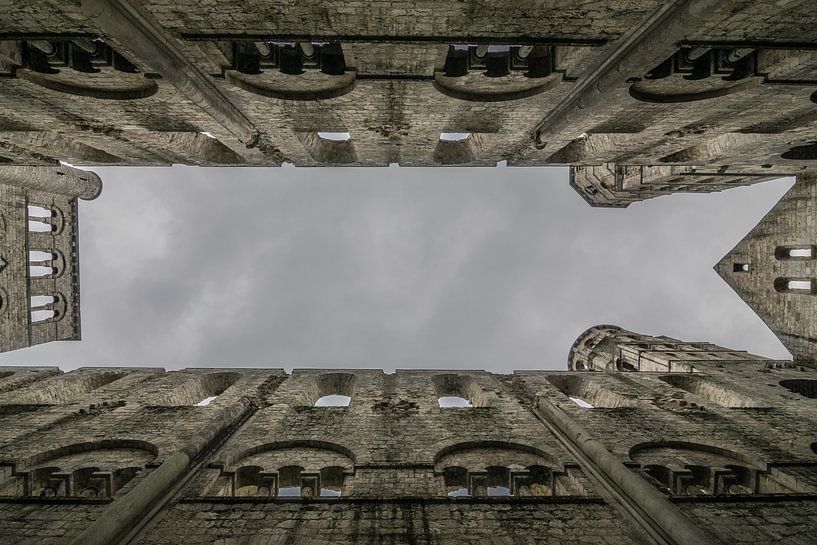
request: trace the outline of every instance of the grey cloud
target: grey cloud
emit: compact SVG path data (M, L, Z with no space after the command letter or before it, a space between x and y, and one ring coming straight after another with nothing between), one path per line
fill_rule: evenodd
M286 169L214 169L177 167L98 169L106 185L99 200L81 204L81 230L83 342L54 343L0 356L4 364L57 364L66 369L82 365L198 366L231 365L358 367L484 368L505 373L513 369L564 369L568 349L581 330L596 323L615 323L639 332L715 342L773 357L788 357L779 342L710 267L736 244L790 186L790 181L772 182L712 195L679 195L636 204L625 210L592 209L568 187L566 169Z

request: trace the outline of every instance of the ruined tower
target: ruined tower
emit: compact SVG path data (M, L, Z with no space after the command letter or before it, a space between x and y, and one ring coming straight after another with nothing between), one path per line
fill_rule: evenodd
M96 174L65 166L48 167L0 166L0 323L2 330L0 337L0 351L8 351L56 340L78 340L80 336L78 229L77 198L94 199L101 192L101 181Z
M800 364L817 365L817 178L812 174L800 176L792 188L741 242L737 244L715 267L716 271L772 330Z

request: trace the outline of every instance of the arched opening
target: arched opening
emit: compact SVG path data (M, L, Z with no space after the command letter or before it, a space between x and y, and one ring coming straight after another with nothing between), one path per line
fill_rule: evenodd
M320 469L320 497L341 497L342 493L342 489L345 477L344 472L344 468L339 466L334 466Z
M813 399L817 399L817 380L801 379L789 379L780 381L779 385L794 393L796 393L804 397Z
M36 205L27 205L28 217L49 218L55 215L52 210Z
M60 317L54 309L39 309L35 310L32 310L30 314L31 322L34 323L40 323L49 320L56 320Z
M323 373L305 380L300 405L321 408L340 408L350 406L354 391L357 378L353 373Z
M36 221L28 220L28 228L29 232L54 232L54 227L52 224L41 221Z
M235 471L225 470L210 487L209 493L224 496L239 495L239 488L243 487L247 495L269 495L292 498L301 497L339 497L343 495L347 478L354 474L354 463L349 452L344 448L334 444L308 441L297 441L256 446L238 455L235 460L242 463Z
M351 139L351 134L348 132L320 132L320 131L316 133L320 139L331 142L349 142Z
M435 459L435 474L442 478L446 495L453 498L461 497L543 496L586 495L587 491L580 483L584 478L578 468L562 471L554 469L556 463L552 456L533 448L509 443L489 442L478 442L451 446L443 450Z
M546 377L549 382L576 405L586 409L599 408L611 408L626 407L634 405L633 401L604 386L604 382L588 374L576 375L566 374L564 375L550 375Z
M440 408L450 409L455 408L461 408L482 407L490 405L489 395L483 389L475 379L467 375L451 374L440 374L432 377L432 381L438 400Z
M507 467L501 466L487 467L486 484L486 495L495 497L512 496L510 481L510 471Z
M468 400L464 398L456 396L442 396L438 398L438 403L441 408L469 408L473 407L472 403Z
M468 477L468 470L463 467L452 466L443 468L443 478L445 488L449 497L460 497L469 496Z
M237 470L235 476L235 488L234 495L240 497L254 496L259 497L266 497L272 495L274 491L261 477L262 468L255 466L244 466Z
M462 142L466 140L471 137L471 132L442 132L440 135L439 140L445 142Z
M57 250L48 251L36 250L29 250L29 274L31 277L54 276L60 276L65 268L65 262L61 253Z
M277 492L277 496L282 497L301 497L303 489L301 479L301 473L304 469L299 466L289 466L278 469L279 484ZM315 494L307 494L312 497Z
M51 276L55 273L55 269L51 266L39 265L33 265L29 267L29 273L30 277L44 277Z
M110 441L111 447L101 447L99 443L90 443L75 445L68 445L54 451L38 454L28 460L28 464L21 464L22 470L18 471L7 481L0 484L0 496L73 497L88 499L108 498L113 496L139 474L145 466L155 458L155 448L151 445L148 450L139 446L140 441ZM94 466L88 466L88 460L93 460Z
M325 395L317 399L314 405L316 407L348 407L351 400L350 396L335 394L328 394L330 395Z
M817 143L811 143L811 144L793 147L789 151L785 152L780 156L784 159L797 160L817 160Z
M593 405L582 399L577 397L569 396L569 399L579 406L579 407L593 409Z
M775 250L775 258L778 260L814 260L817 253L817 248L813 245L793 245L791 246L778 246Z
M240 373L230 372L218 372L214 373L192 375L179 374L180 382L171 390L159 395L154 404L168 406L208 406L240 379Z
M728 388L710 379L692 376L685 374L675 374L658 377L660 380L674 387L702 397L708 401L724 407L756 407L759 405L751 397Z
M817 293L817 281L812 278L801 278L780 277L775 280L773 285L775 290L780 293L804 294L811 295Z

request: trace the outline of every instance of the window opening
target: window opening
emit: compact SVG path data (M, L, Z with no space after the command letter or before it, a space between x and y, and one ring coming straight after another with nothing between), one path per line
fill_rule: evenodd
M317 407L348 407L352 398L349 396L335 394L331 394L320 397L315 403L314 406Z
M278 497L300 497L300 493L301 491L300 487L296 486L288 486L286 487L279 487L278 492Z
M733 272L750 272L750 265L747 263L734 263L733 266Z
M320 496L323 497L341 497L341 492L338 490L336 490L328 488L323 488L323 486L320 490Z
M51 309L44 309L40 310L33 310L31 313L31 322L36 323L44 321L50 319L56 318L56 312Z
M29 262L40 262L49 261L53 260L55 256L53 252L42 251L38 250L29 250Z
M43 207L35 205L27 205L28 217L50 218L54 215L52 211Z
M440 135L440 141L447 142L462 142L467 140L471 136L471 132L442 132Z
M55 301L54 296L33 296L30 298L32 307L39 307L54 303Z
M815 259L815 251L816 249L814 245L795 245L791 246L778 246L775 250L775 258L778 260L806 260Z
M38 265L33 265L29 267L30 277L41 277L48 276L54 274L54 268L50 266Z
M330 141L335 142L346 142L351 140L351 136L349 132L318 132L317 134L319 138Z
M28 221L28 228L29 232L53 232L53 225L40 221Z
M793 278L779 277L774 282L774 287L776 291L784 293L786 292L791 293L813 294L813 293L817 292L817 283L814 279L806 278Z
M473 407L470 401L461 397L455 396L442 396L438 398L439 407L444 408L469 408Z
M569 397L570 400L580 407L585 408L595 408L591 404L580 398L576 397Z

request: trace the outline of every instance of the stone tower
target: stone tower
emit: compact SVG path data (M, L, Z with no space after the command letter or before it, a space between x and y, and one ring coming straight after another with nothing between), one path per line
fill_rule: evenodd
M8 351L56 340L76 340L80 338L78 228L77 198L94 199L101 193L101 181L96 174L66 166L46 167L0 166L0 323L3 332L0 336L0 351Z
M760 317L778 337L799 363L813 365L817 364L817 177L811 174L799 176L794 186L757 225L751 232L716 265L715 270Z
M568 360L568 369L578 371L627 372L642 371L671 373L678 372L697 372L701 366L721 365L725 363L752 362L764 359L744 351L733 350L705 342L687 342L663 336L653 336L638 334L610 325L598 325L590 328L580 335L571 348Z

